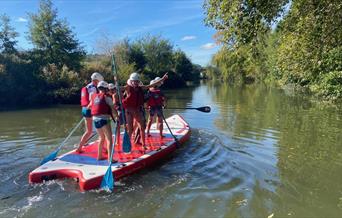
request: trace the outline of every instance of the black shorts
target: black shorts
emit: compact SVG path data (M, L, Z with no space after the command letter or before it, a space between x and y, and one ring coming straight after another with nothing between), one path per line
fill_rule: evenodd
M163 113L162 108L162 106L153 106L155 107L150 107L149 112L150 116L158 115L156 116L161 117L162 117Z
M103 126L107 125L108 121L109 120L101 119L97 119L99 120L94 120L94 124L96 129L102 128Z

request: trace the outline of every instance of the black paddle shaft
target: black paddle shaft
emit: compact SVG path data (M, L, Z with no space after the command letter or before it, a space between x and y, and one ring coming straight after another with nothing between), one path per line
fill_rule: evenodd
M169 130L171 135L172 135L175 140L177 147L181 146L180 145L178 140L174 134L172 132L164 116L163 111L161 114L164 121L168 129Z
M204 106L202 107L195 108L191 107L179 108L173 108L175 107L169 108L168 107L164 109L192 109L197 110L201 112L208 113L212 110L211 109L209 106Z

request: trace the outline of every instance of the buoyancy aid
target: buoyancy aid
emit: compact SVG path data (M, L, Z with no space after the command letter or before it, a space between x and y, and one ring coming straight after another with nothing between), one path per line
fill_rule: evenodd
M82 107L86 107L89 103L92 96L92 94L97 93L98 93L98 91L96 87L93 83L89 83L89 84L82 88L81 91L81 105Z
M126 110L126 108L138 108L144 104L144 93L142 88L140 87L135 88L131 86L128 85L129 92L128 90L127 95L122 101L123 106Z
M108 114L110 115L111 114L111 110L109 105L106 102L105 97L106 99L106 94L104 93L97 93L92 95L92 101L91 114L94 116Z
M81 106L84 107L88 106L89 102L90 102L89 99L89 94L87 88L88 87L83 87L81 90Z
M164 101L163 95L161 91L157 89L151 89L153 90L149 90L148 97L147 105L151 107L157 106L161 106L163 105L163 101Z

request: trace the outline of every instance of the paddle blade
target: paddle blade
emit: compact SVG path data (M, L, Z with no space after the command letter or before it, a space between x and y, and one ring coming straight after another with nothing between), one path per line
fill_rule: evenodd
M58 149L56 150L50 154L41 161L40 165L42 165L48 162L49 161L54 160L57 156L57 154L59 150Z
M195 109L202 112L208 113L212 110L211 109L209 106L206 106L197 108Z
M111 191L113 191L114 185L114 179L111 167L111 165L110 165L107 170L101 182L101 189L105 189Z
M127 132L125 130L123 138L123 150L126 154L127 153L131 152L131 145L130 138Z

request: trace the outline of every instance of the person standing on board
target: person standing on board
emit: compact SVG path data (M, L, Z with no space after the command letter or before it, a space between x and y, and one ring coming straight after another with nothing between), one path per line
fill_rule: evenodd
M135 123L139 129L140 133L141 144L146 150L145 137L145 122L143 116L142 110L144 105L144 91L154 86L163 82L168 78L167 73L163 76L163 78L149 85L143 85L140 80L140 77L138 73L134 72L130 76L127 82L127 84L124 88L126 96L122 101L123 106L125 110L126 119L127 123L127 128L130 139L132 137L133 127L133 122L136 121Z
M114 106L114 108L117 112L119 117L117 121L118 123L116 135L117 135L117 140L115 141L119 142L120 140L120 127L123 123L123 117L121 113L120 103L119 98L115 85L113 83L109 83L108 86L109 90L109 94L112 98Z
M157 129L159 129L159 134L161 138L164 137L162 133L163 131L163 107L165 107L166 99L164 95L159 88L162 83L160 83L150 88L147 95L148 97L147 104L149 111L149 117L147 125L147 136L150 137L150 130L154 117L157 116ZM152 84L156 81L161 80L159 79L161 78L157 77L155 79L150 82L150 84Z
M85 124L86 130L85 132L81 138L80 142L76 151L78 152L82 152L82 148L89 139L92 134L92 128L93 130L92 123L92 116L90 108L88 108L91 98L94 93L98 93L97 87L98 83L104 79L102 75L98 72L94 72L91 76L91 83L88 84L81 89L81 97L82 115L85 119Z
M112 161L109 155L112 149L112 132L110 124L110 118L112 117L115 121L118 116L117 112L114 108L114 104L111 96L108 92L108 83L104 81L100 81L97 86L99 93L94 94L87 108L91 108L91 112L96 130L99 136L98 147L98 152L97 159L99 160L103 159L102 154L102 148L105 142L107 146L108 161Z

